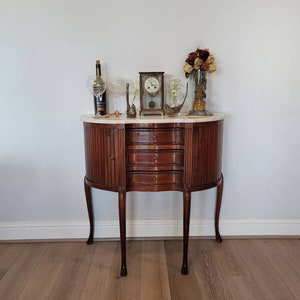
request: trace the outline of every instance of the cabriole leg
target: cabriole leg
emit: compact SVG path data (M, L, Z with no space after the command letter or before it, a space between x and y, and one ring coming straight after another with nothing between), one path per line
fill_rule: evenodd
M222 242L222 240L221 236L219 232L219 218L221 205L222 201L223 185L224 180L223 175L222 173L221 175L221 181L217 188L217 197L216 201L215 218L215 229L216 241L218 242Z
M86 176L84 179L84 184L86 200L88 212L90 227L90 232L89 237L87 241L87 244L93 244L94 238L94 213L92 199L91 188L87 181Z
M121 276L125 276L127 275L126 258L126 192L121 191L120 193L119 191L119 224L120 230L121 248Z
M188 248L189 236L190 216L191 196L191 192L186 190L183 194L183 259L181 272L184 276L188 274Z

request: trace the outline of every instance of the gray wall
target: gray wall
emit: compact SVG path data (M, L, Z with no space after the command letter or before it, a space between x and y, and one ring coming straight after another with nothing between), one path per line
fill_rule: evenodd
M300 152L300 111L299 90L300 40L299 1L293 0L210 1L136 0L88 1L27 1L15 0L0 4L0 100L1 104L0 133L0 195L1 199L0 222L0 239L33 238L86 237L88 231L87 214L83 187L84 165L83 130L79 118L82 113L93 113L92 98L86 87L86 78L94 72L95 59L103 60L103 74L106 78L121 76L132 82L138 80L138 71L162 70L166 72L166 82L175 76L185 82L182 66L188 53L196 49L208 47L215 56L218 70L208 77L208 109L227 113L224 135L223 171L225 178L223 205L221 213L221 232L226 235L255 234L300 234L299 182ZM182 197L179 193L128 193L128 231L130 236L181 235ZM96 217L96 236L118 236L117 194L94 190ZM192 235L212 235L215 192L215 189L193 194L191 230ZM124 112L125 102L123 95L110 95L110 109L118 108ZM190 90L188 105L191 106L192 94Z

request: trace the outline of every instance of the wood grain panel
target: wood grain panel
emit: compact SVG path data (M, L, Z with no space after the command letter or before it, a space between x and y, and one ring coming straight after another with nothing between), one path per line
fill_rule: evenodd
M206 123L196 123L193 128L193 142L192 157L193 161L192 163L193 167L192 178L192 190L199 190L211 187L216 186L218 181L221 179L222 149L223 125L223 120L221 121L212 122Z

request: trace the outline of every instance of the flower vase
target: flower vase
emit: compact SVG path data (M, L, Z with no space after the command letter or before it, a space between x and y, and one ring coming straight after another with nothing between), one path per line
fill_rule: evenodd
M200 83L198 83L195 88L195 94L193 104L193 111L200 112L204 112L206 109L206 101L205 101L203 96L205 92L204 89L203 85Z
M193 108L189 113L189 115L208 116L213 115L207 111L206 108L206 85L207 81L206 76L206 71L199 70L199 75L195 76L195 92L193 104Z

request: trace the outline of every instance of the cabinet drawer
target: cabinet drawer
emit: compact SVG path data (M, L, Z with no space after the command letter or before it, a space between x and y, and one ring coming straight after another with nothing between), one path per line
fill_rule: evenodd
M176 128L171 130L165 129L132 129L127 131L126 140L126 145L147 145L151 144L166 145L184 145L184 130L181 128Z
M179 171L173 171L169 172L127 172L127 184L128 190L137 190L144 191L142 190L153 191L160 190L160 187L163 187L167 189L173 187L179 189L182 187L183 179L183 172Z
M126 156L127 158L127 170L135 170L156 171L169 170L183 170L183 160L184 162L183 150L156 151L145 151L139 150L141 151L128 151Z

